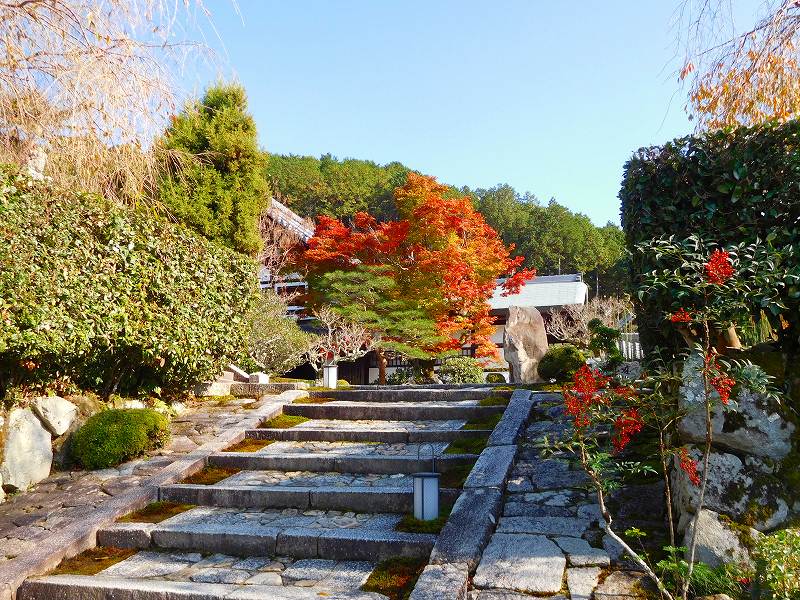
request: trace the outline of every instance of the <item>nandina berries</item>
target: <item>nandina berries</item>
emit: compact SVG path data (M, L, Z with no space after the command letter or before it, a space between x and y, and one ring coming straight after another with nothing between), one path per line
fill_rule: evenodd
M713 284L719 285L723 284L734 275L735 271L730 261L729 252L718 249L713 251L708 261L705 265L705 272L707 281Z

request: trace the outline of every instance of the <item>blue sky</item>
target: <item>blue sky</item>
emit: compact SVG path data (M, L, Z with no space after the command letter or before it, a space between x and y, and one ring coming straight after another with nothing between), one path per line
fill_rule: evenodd
M223 0L212 3L214 23L225 46L215 71L195 73L190 84L198 90L217 77L236 78L246 87L264 148L271 152L363 158L382 163L396 160L451 184L484 187L507 182L520 191L530 190L544 203L552 197L571 208L588 214L597 224L618 220L618 191L624 162L636 148L668 140L694 129L684 112L685 97L676 78L674 15L678 0L582 0L575 2L528 0L492 2L465 0L238 0L241 17Z

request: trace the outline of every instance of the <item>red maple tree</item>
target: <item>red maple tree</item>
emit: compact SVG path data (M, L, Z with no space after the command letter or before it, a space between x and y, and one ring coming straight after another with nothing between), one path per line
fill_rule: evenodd
M506 246L467 197L448 197L449 188L430 177L409 172L406 184L395 191L395 200L400 219L389 222L379 222L368 213L356 213L351 227L334 218L323 216L318 218L315 234L297 254L295 261L312 283L319 274L336 270L348 270L360 265L378 267L397 282L396 292L406 299L411 299L435 321L444 341L426 351L434 353L458 349L465 343L475 344L477 356L495 356L496 348L490 337L493 331L489 302L499 277L505 277L504 294L516 293L525 282L535 276L534 270L520 268L523 257L512 258L513 246Z

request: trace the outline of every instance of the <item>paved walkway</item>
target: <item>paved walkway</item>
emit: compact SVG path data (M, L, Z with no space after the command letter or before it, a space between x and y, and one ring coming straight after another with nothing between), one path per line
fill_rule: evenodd
M471 419L482 421L505 410L503 406L481 406L479 400L441 400L441 394L421 390L411 399L392 401L391 394L376 402L362 396L330 402L285 404L253 421L249 411L183 417L185 431L178 431L173 444L188 451L204 441L193 435L213 435L213 427L230 432L243 423L245 427L237 437L268 444L250 451L218 449L205 456L204 465L222 475L217 481L165 482L157 487L160 500L188 505L185 511L157 523L123 522L105 524L96 533L100 547L129 548L136 553L94 575L64 574L30 578L19 590L20 600L38 600L51 597L160 599L172 593L175 598L308 599L321 597L354 600L377 600L385 596L360 589L377 562L395 556L427 560L438 536L397 530L402 517L414 508L410 473L430 470L430 449L437 455L436 468L443 473L468 472L478 455L444 453L450 443L463 437L489 436L491 431L461 429ZM95 474L80 480L97 494L108 494L102 487L133 485L163 457L124 467L102 482ZM257 425L278 412L309 420L290 429L267 429ZM63 497L59 510L69 510ZM492 391L484 388L479 395L488 396ZM457 489L443 495L455 498Z

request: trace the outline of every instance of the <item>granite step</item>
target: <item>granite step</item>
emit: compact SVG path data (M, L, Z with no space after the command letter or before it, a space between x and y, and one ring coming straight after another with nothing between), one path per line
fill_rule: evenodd
M271 429L265 428L247 430L245 436L251 439L285 441L327 441L332 442L343 441L397 443L420 443L449 442L459 439L490 435L492 430L435 429L431 430L379 429L368 429L361 427L341 427L336 429L320 427L316 428L298 426L288 429ZM462 425L464 421L458 421Z
M317 391L310 391L309 395L313 397L333 398L337 400L345 400L353 402L384 402L391 403L400 401L404 402L423 403L451 401L472 401L481 400L490 396L510 397L511 391L506 390L496 391L489 387L476 387L474 388L450 389L344 389Z
M364 560L379 561L393 556L428 557L437 536L398 532L394 530L401 518L400 514L378 513L362 513L316 510L197 507L158 523L118 523L97 532L98 545L142 549L166 549L205 553L221 553L239 556L263 556L278 555L296 558L318 558L334 560Z
M29 579L23 584L17 594L17 600L230 600L320 600L320 589L289 586L218 584L79 575L56 575ZM375 593L366 593L359 590L343 591L323 592L325 600L385 600L385 596Z
M305 417L311 419L366 420L466 420L478 418L487 418L504 411L506 406L481 406L476 402L471 401L451 402L433 402L422 404L407 402L360 402L332 401L322 404L291 404L284 406L283 412L288 415Z
M411 473L431 470L431 458L424 453L418 459L416 455L410 456L340 455L326 454L278 454L254 452L223 452L212 454L208 457L208 463L215 466L242 470L303 471L350 473L359 474L386 474ZM436 471L442 474L454 468L474 463L478 456L473 454L453 454L436 457Z

